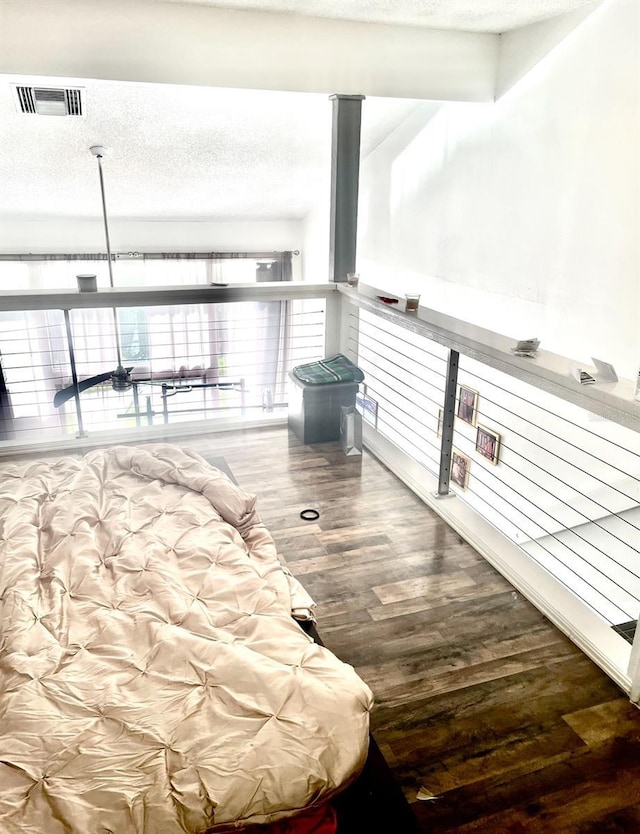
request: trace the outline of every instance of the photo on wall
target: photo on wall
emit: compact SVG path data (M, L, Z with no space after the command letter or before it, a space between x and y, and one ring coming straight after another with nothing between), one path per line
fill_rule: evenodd
M356 410L360 413L364 420L370 424L377 429L378 407L378 402L368 394L366 383L361 383L359 389L356 393Z
M499 434L479 424L477 430L475 447L476 451L494 465L498 465L501 439Z
M478 392L461 385L459 391L457 417L463 421L473 426L476 426L478 399L479 395Z
M467 490L468 486L470 466L470 459L453 448L452 452L450 480L463 490Z

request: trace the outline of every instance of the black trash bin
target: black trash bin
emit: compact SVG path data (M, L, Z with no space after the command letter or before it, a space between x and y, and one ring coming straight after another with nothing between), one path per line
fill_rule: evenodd
M359 383L365 378L363 372L343 355L339 354L321 361L299 366L290 373L288 416L288 425L297 437L305 444L340 440L340 428L341 406L354 406Z

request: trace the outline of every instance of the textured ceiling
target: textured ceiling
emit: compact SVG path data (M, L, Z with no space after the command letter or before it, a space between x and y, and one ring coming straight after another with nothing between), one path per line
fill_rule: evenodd
M331 103L327 96L284 92L265 92L152 84L70 80L70 84L86 86L87 118L30 116L17 113L10 91L11 76L0 76L0 214L7 216L42 216L99 217L101 209L96 159L89 152L90 145L103 144L111 150L103 162L109 215L115 217L207 219L262 218L302 218L329 190ZM437 106L406 100L368 98L364 103L362 147L364 156L418 106L436 111ZM54 79L43 79L48 86L54 86Z
M596 0L154 0L160 3L181 3L239 9L293 13L301 15L351 20L364 22L428 27L478 32L501 33L568 12L593 6Z
M325 95L99 81L69 81L87 87L87 118L36 117L17 114L11 95L10 81L51 86L64 84L64 80L0 76L0 214L9 217L99 217L101 210L95 160L87 150L94 144L106 145L111 152L104 162L109 214L113 217L197 219L302 218L328 194L331 104ZM152 0L157 3L185 3L273 11L383 23L395 23L465 30L499 32L582 7L594 6L593 0ZM364 156L418 106L429 116L439 105L415 101L367 98L363 107L363 152Z

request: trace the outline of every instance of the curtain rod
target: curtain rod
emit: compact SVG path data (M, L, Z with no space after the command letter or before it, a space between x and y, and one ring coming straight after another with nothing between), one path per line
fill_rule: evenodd
M237 252L206 252L146 253L134 252L112 253L113 259L122 260L215 260L238 259L265 260L278 260L289 259L300 254L299 250L283 250L285 251ZM108 256L104 253L95 253L91 254L0 254L0 261L28 262L41 261L106 261Z

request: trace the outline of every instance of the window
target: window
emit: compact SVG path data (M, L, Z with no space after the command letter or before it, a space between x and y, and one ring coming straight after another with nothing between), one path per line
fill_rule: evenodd
M287 404L286 374L293 366L322 356L324 338L324 301L247 301L218 304L184 304L177 306L153 306L153 286L176 286L226 278L221 283L282 280L291 275L283 260L259 255L259 259L239 258L216 262L195 258L138 261L134 259L119 262L113 274L120 286L139 286L144 279L155 278L149 293L149 307L118 308L115 316L112 308L73 308L69 316L76 370L79 381L106 374L106 380L84 391L81 397L84 428L90 430L138 424L169 410L171 420L199 419L221 409L261 409L264 403ZM72 397L60 408L53 407L56 392L73 384L63 311L57 310L0 314L0 360L7 385L14 430L55 435L77 432L76 404ZM108 276L105 261L53 261L0 262L0 274L11 275L12 286L22 289L75 288L76 273L97 273L99 286L108 286ZM107 377L117 366L118 348L124 367L131 367L139 384L135 392L115 393ZM162 384L177 380L194 380L193 391L182 389L168 401L162 401ZM218 382L229 382L233 387L213 387ZM114 321L117 315L118 340Z

